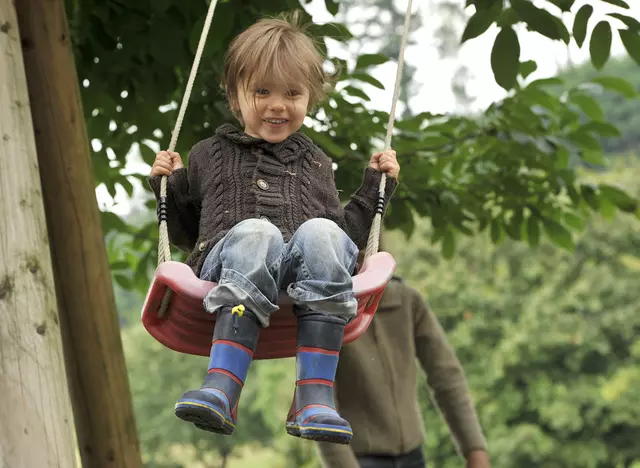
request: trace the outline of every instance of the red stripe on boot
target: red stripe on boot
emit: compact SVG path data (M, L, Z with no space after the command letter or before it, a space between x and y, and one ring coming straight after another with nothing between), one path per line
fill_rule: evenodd
M296 416L296 417L306 409L309 408L317 407L318 408L325 408L335 411L335 409L329 406L320 404L310 404L305 406L296 412L294 416Z
M326 386L332 387L334 386L334 382L323 379L305 379L303 380L298 380L296 383L297 387L298 386L313 384L328 385Z
M242 387L243 387L243 382L236 376L232 373L224 369L214 368L208 370L207 374L209 375L215 373L219 373L225 375L229 377Z
M245 346L237 342L226 340L218 339L220 340L217 340L213 341L212 346L214 346L217 344L224 344L230 346L232 346L238 349L240 349L246 352L253 358L253 351Z
M326 355L337 356L339 355L339 351L334 351L320 348L310 347L300 346L298 347L297 348L297 352L317 353Z

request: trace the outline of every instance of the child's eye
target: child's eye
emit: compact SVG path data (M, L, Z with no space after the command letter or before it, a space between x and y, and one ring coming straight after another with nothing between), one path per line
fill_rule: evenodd
M301 94L299 90L295 89L291 89L288 91L288 95L293 97Z
M269 91L267 89L263 88L257 88L255 92L259 95L265 95L269 94Z

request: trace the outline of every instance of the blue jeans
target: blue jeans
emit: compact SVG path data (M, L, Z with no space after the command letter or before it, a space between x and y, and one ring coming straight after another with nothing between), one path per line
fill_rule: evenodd
M276 226L262 219L247 219L237 224L212 249L206 258L200 275L201 279L218 283L204 299L204 308L211 313L215 313L222 307L241 303L255 314L263 327L268 327L270 315L278 310L278 295L283 288L299 310L325 313L343 318L347 322L357 315L357 302L353 290L351 275L355 268L358 254L358 247L332 220L316 218L303 223L288 242L284 241L282 234Z

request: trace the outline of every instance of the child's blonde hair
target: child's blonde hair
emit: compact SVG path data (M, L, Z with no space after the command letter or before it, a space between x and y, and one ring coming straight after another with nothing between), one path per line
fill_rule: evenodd
M304 86L309 91L309 109L326 97L326 91L333 77L323 70L323 57L312 39L306 33L306 27L301 24L300 12L296 10L291 15L283 14L276 18L268 18L260 20L233 39L225 58L222 81L222 86L225 91L231 109L239 120L238 89L241 81L245 89L257 83L272 82L290 85L297 84Z

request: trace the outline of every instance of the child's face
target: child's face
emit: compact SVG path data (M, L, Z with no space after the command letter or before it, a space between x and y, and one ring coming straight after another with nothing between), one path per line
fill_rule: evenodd
M245 126L244 130L248 135L266 140L272 143L279 143L300 129L306 116L309 100L309 91L301 86L296 87L269 83L262 83L246 87L240 82L237 92L239 109Z

